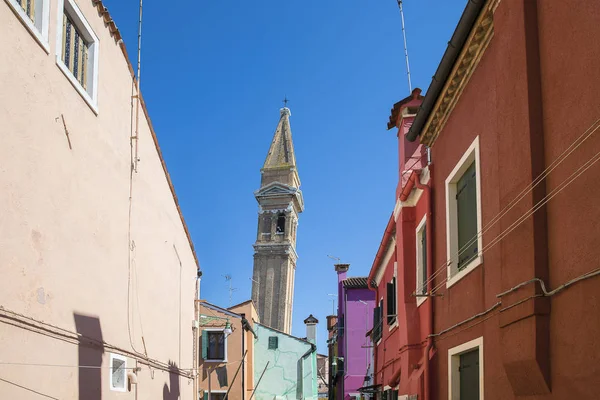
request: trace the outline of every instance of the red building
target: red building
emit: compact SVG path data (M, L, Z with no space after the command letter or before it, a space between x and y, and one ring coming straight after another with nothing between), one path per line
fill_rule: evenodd
M600 184L600 94L600 68L595 64L600 58L600 1L482 0L469 1L415 118L411 117L410 106L401 102L407 111L392 115L392 123L399 127L401 170L407 169L406 155L416 148L421 163L400 178L397 204L371 270L383 302L382 337L376 348L376 383L417 399L501 400L523 398L534 400L599 399L600 382L600 256ZM395 307L388 305L386 284L396 272ZM420 265L426 265L425 297L412 296L419 293ZM431 164L427 165L416 143L430 147ZM423 219L427 228L424 235L417 229Z
M371 335L375 348L375 358L374 379L378 389L387 393L417 394L421 399L424 393L427 363L427 337L431 332L431 306L425 297L417 297L413 294L424 285L427 268L427 223L431 193L427 186L431 178L431 171L427 164L427 153L424 146L407 140L406 136L423 99L420 89L415 89L410 96L395 104L387 128L398 127L399 157L399 181L396 191L396 206L390 218L374 262L368 281L376 283L370 287L377 293L377 303L374 318L374 328ZM419 269L414 268L417 259L419 264Z

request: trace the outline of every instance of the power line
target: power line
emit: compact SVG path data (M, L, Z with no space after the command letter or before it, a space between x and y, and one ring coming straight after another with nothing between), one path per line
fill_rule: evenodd
M33 363L9 362L0 362L0 365L23 366L51 367L71 368L92 369L116 369L111 367L94 366L86 365L65 365L55 364ZM132 370L136 370L140 367L120 367L115 370L121 369Z
M569 156L600 128L600 119L598 119L566 149L537 177L529 184L491 220L464 245L456 254L457 258L476 240L489 230L521 200L538 185ZM451 260L448 260L438 267L435 271L422 285L421 289L426 287L429 282L433 281L448 265Z
M507 228L493 239L488 245L484 246L479 254L482 254L498 243L525 221L532 215L568 186L590 168L598 161L600 160L600 151L588 160L588 161L562 182L528 211L520 217ZM448 276L444 280L433 289L430 294L432 294L442 286L448 279Z

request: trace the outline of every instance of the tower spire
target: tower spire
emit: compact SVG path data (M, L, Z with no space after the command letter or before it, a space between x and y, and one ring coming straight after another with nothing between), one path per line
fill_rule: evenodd
M291 113L285 97L284 107L280 109L280 118L261 172L261 188L254 193L259 204L257 238L254 247L254 257L252 298L256 306L261 323L287 333L291 332L294 285L294 279L297 259L296 246L296 236L299 214L303 211L304 206L299 177L296 168L296 162L289 119Z
M262 186L275 181L294 187L299 188L300 184L299 178L296 169L296 161L290 123L291 110L287 107L280 108L280 118L277 126L267 155L261 171L262 177Z

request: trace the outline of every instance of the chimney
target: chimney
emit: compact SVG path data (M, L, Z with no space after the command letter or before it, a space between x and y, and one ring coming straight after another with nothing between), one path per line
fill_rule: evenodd
M325 318L327 318L327 322L328 338L330 339L334 334L334 329L337 323L337 315L330 315Z
M307 340L311 343L316 345L316 332L318 321L311 313L308 318L303 321L306 325L306 332Z
M340 282L345 279L346 279L347 272L349 268L350 264L334 264L335 270L337 272L338 276L338 282Z

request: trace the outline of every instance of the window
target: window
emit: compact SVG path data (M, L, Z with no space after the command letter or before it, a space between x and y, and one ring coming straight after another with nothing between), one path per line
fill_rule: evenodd
M462 345L449 349L449 400L483 400L483 338L481 337Z
M126 392L126 380L127 376L126 371L126 358L122 356L115 354L111 353L110 358L110 390L117 391Z
M272 336L268 338L268 348L269 350L273 350L278 349L278 337L274 336Z
M378 307L375 307L373 313L373 321L372 340L375 344L380 340L382 336L383 314L383 299L381 299Z
M19 18L24 25L30 32L34 38L48 54L50 50L48 42L49 0L7 0L8 4Z
M416 278L417 276L415 294L422 296L417 296L417 305L421 304L425 301L426 297L422 297L427 293L427 252L426 229L426 217L423 217L416 230Z
M482 263L482 239L480 234L481 230L481 203L479 141L478 136L463 156L446 180L446 208L448 277L447 287L451 286L476 267Z
M201 345L202 353L202 359L205 361L211 361L226 362L227 360L226 353L227 355L227 340L223 331L219 329L210 330L209 328L202 331L202 341Z
M224 400L225 398L226 392L218 391L220 392L212 391L211 390L210 399L211 400ZM208 391L209 390L205 390L204 393L203 399L205 400L209 400Z
M73 0L59 0L59 10L57 36L57 48L56 63L91 108L97 115L97 93L98 59L99 41L85 18Z
M75 78L81 85L85 89L87 89L87 80L88 50L89 44L84 38L79 29L74 24L69 16L65 13L63 16L63 39L62 60L65 65L71 72Z
M387 292L387 321L388 325L393 325L396 321L396 279L397 278L393 277L391 282L386 284Z
M285 230L285 226L286 220L285 214L281 213L279 214L278 214L276 230L276 234L284 234Z

